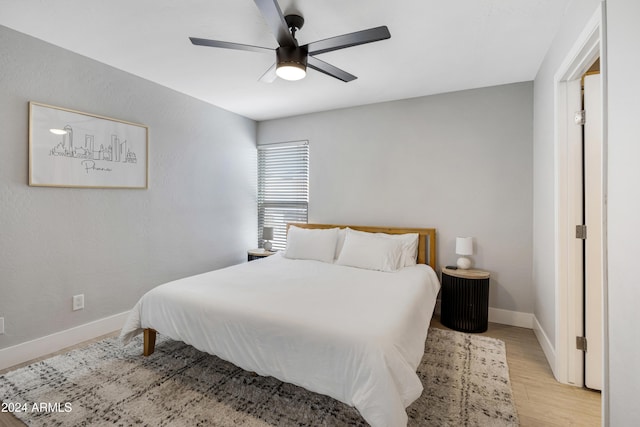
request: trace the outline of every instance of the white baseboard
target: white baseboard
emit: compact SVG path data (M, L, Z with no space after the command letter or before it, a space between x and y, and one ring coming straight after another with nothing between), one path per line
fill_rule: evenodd
M127 311L62 331L43 337L0 350L0 370L4 369L53 353L68 347L76 345L83 342L118 330L122 328L130 312Z
M524 328L533 329L533 314L494 308L489 307L488 316L489 322L497 323Z
M533 329L536 337L541 346L547 360L553 373L555 378L558 378L556 371L556 356L553 344L551 342L546 334L535 316L533 317L534 323L534 327Z

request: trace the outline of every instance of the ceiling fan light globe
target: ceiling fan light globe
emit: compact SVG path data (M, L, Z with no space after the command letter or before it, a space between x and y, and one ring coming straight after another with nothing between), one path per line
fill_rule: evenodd
M276 71L277 76L283 79L291 81L295 81L303 79L306 75L306 71L304 67L300 64L278 64Z

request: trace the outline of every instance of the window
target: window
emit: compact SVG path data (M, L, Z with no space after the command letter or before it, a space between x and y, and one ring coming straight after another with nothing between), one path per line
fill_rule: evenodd
M272 144L258 146L258 239L259 247L263 247L262 233L263 227L274 227L274 237L271 248L281 250L286 248L286 224L294 222L306 223L308 219L309 179L309 159L308 140L295 142Z

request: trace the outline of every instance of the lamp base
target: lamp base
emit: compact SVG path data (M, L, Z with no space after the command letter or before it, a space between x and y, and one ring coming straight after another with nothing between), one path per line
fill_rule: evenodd
M263 248L267 251L271 251L272 247L272 243L269 241L264 241Z
M459 259L458 257L457 264L458 268L461 269L465 270L470 268L471 266L471 260L468 258L464 257L460 257Z

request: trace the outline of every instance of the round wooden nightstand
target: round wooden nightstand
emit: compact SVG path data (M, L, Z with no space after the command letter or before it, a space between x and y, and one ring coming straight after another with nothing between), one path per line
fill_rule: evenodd
M465 270L442 268L441 321L443 325L455 330L474 333L487 331L488 326L488 305L490 273L485 271L473 269Z
M252 261L258 259L270 256L276 253L275 251L267 251L261 248L257 249L254 249L248 250L247 255L248 253L248 261Z

